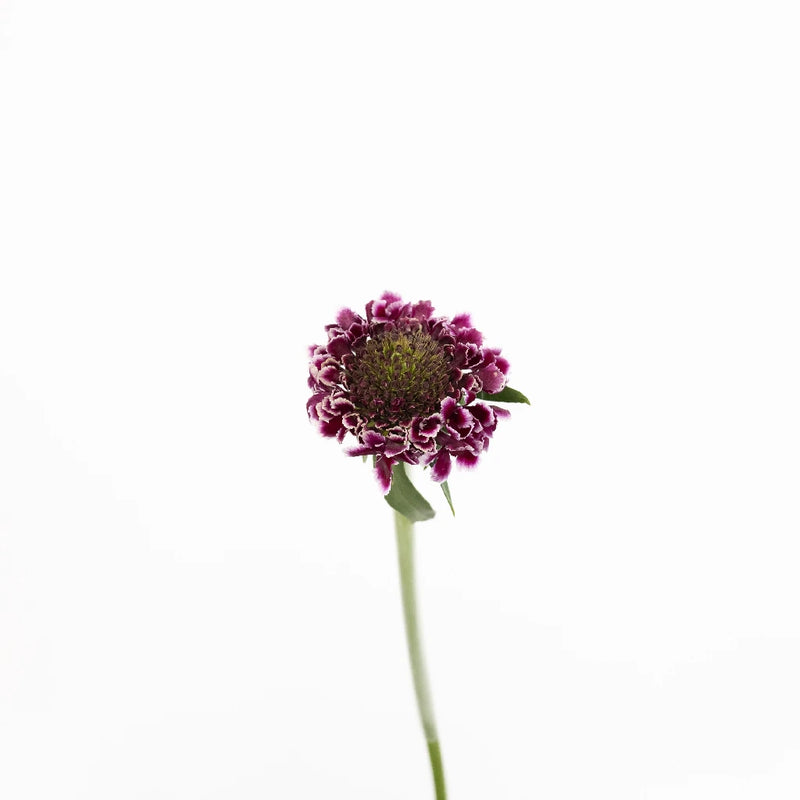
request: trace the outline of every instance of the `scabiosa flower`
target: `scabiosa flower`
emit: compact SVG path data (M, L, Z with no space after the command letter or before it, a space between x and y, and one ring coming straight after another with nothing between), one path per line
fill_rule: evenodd
M441 483L447 480L453 461L463 466L475 466L481 453L487 449L500 417L508 415L508 410L482 401L492 399L528 402L517 392L506 390L517 397L503 396L509 365L499 349L484 346L482 334L472 325L468 314L461 314L451 319L435 315L430 301L406 303L397 295L386 291L381 297L366 304L366 318L346 308L339 312L335 324L326 326L328 343L311 347L308 385L312 394L307 404L308 414L323 435L342 441L350 433L358 443L347 451L350 456L373 456L376 475L385 494L391 487L393 467L399 463L429 465L432 479Z
M410 665L420 718L426 739L437 800L446 800L444 770L428 678L422 651L415 585L414 548L414 523L431 519L435 512L407 478L405 464L429 466L433 480L439 482L452 511L453 507L447 481L453 462L472 467L489 445L499 418L509 413L493 402L528 402L524 395L505 384L509 366L499 349L485 347L482 336L465 313L451 319L435 315L430 301L406 303L397 295L389 292L366 304L366 318L346 308L339 312L336 323L327 326L327 344L310 347L308 415L323 435L342 441L350 434L357 442L347 452L353 456L372 456L378 480L394 513L400 583Z

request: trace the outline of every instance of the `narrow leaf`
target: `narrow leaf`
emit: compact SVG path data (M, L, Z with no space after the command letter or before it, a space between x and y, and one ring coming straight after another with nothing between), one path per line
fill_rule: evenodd
M524 394L506 385L500 392L493 394L489 394L485 392L481 392L477 395L479 399L495 402L523 403L530 404L530 402Z
M399 462L393 466L390 492L384 496L390 506L413 522L419 522L434 518L435 512L431 506L412 484L406 472L404 463Z
M452 502L451 495L447 481L445 480L440 484L441 488L454 517L455 515L454 507Z

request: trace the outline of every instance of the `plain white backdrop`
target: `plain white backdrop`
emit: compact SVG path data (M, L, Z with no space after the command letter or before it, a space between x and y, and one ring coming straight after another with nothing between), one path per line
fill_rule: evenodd
M367 467L314 433L305 415L307 352L342 305L358 308L385 289L432 301L441 314L465 312L512 363L510 382L534 400L503 421L480 467L451 476L455 520L433 484L419 482L440 513L418 529L423 627L452 799L786 800L800 796L800 600L798 231L800 178L796 7L788 2L591 3L139 2L4 0L0 4L0 795L9 800L421 799L433 795L404 649L391 516Z

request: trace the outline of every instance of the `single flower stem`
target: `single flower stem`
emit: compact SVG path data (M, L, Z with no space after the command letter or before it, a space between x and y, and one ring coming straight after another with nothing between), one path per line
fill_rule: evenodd
M411 669L419 712L425 737L427 742L435 789L435 800L446 800L444 773L433 708L431 692L424 660L416 595L414 557L414 533L413 522L395 510L395 522L402 600L408 649Z

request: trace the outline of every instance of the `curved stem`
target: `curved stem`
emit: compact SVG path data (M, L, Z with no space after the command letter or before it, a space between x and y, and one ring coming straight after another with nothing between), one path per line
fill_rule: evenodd
M413 522L395 510L395 522L402 600L408 649L411 669L419 712L428 748L436 794L436 800L446 800L446 793L443 767L433 708L431 692L424 659L416 597L414 558L414 537Z

